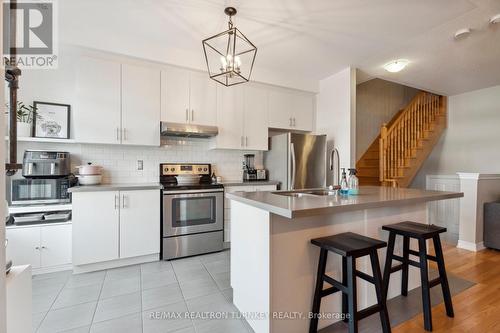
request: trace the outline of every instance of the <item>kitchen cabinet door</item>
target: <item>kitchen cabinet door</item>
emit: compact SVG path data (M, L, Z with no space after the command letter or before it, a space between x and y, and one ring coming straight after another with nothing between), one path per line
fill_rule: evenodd
M163 121L177 123L188 123L190 118L189 103L189 71L172 67L162 71L162 94L163 98L162 103L162 107L161 120Z
M291 95L283 89L276 88L269 90L269 128L286 129L292 129L292 119L291 110L292 104L291 99Z
M121 200L120 217L120 258L125 258L160 253L160 240L161 236L160 231L160 206L161 194L159 190L139 190L135 191L120 191Z
M119 258L119 192L115 191L104 191L100 192L78 192L72 194L73 247L73 265L80 265L112 260Z
M76 104L71 116L74 120L75 136L76 141L84 143L120 144L121 94L121 64L116 62L95 58L81 57L77 65L77 82L76 93L77 99Z
M244 140L244 148L251 150L260 150L264 151L268 150L268 94L266 90L260 87L251 85L247 85L244 89Z
M160 70L150 67L122 64L122 144L152 146L160 146L160 137L161 87Z
M243 90L242 86L226 87L221 86L217 88L217 125L220 133L213 139L215 143L213 148L222 149L243 149L244 142L243 133L243 105L242 100L243 94Z
M72 239L72 225L58 225L41 227L41 267L47 267L68 264L72 263L72 245L71 247Z
M6 251L6 258L12 260L14 265L31 265L33 269L40 267L40 257L41 253L40 246L40 227L27 227L25 228L12 228L6 229L6 238L8 241Z
M292 116L293 120L292 124L294 129L304 131L313 131L314 111L314 96L305 94L298 93L292 96Z
M190 123L200 125L215 125L217 120L217 109L216 111L217 103L217 91L216 82L207 77L206 73L190 72L190 111L189 118Z

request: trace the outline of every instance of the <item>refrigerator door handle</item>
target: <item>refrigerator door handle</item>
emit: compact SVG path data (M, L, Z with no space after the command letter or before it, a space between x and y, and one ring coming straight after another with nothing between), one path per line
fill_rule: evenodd
M295 179L296 167L296 160L294 148L294 143L291 143L290 146L290 151L292 164L291 166L290 185L290 190L293 190L294 188Z

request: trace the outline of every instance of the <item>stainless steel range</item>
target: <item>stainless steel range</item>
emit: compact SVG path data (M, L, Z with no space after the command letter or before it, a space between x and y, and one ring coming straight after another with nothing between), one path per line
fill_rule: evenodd
M222 184L211 184L211 164L160 164L160 181L163 185L162 218L162 259L166 260L206 253L219 251L223 250L224 205L224 190Z

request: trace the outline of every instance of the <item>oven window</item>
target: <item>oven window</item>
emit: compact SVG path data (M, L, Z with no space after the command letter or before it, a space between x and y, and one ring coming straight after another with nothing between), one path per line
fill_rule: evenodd
M199 225L210 224L216 222L216 197L214 196L209 197L205 196L204 197L194 198L174 198L172 201L172 227L185 227Z

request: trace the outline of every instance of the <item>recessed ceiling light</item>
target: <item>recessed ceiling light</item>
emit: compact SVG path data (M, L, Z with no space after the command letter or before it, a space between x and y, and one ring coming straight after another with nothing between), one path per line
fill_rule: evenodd
M457 31L454 36L456 40L461 39L468 38L471 33L471 29L469 28L464 28Z
M494 16L490 19L490 23L492 24L496 24L500 23L500 14L498 14Z
M388 63L383 66L385 70L389 72L394 73L398 72L404 69L409 63L409 61L405 59L397 59L399 60L394 60Z

